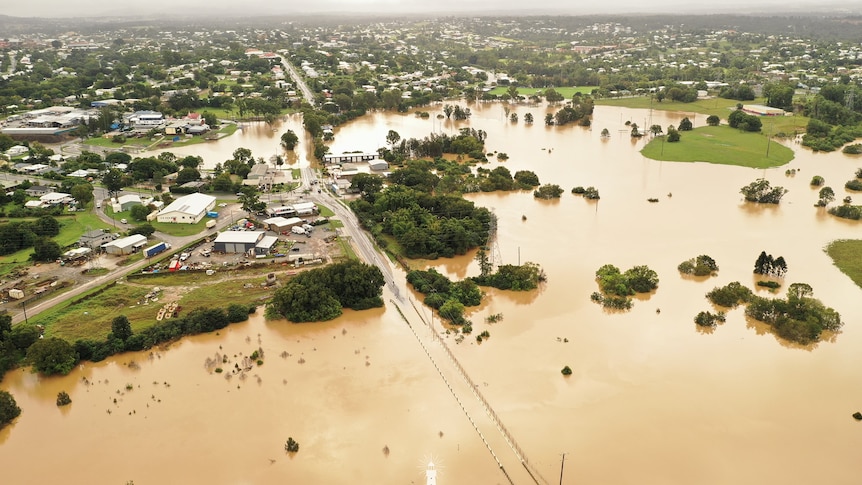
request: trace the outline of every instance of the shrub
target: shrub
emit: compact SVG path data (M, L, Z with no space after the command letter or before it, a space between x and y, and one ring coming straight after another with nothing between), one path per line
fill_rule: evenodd
M777 282L773 281L757 281L757 286L769 288L769 289L774 290L780 288L781 284Z
M19 416L21 411L12 395L6 391L0 390L0 430L17 417Z
M565 366L561 371L562 375L567 376L571 375L572 373L572 371L570 367L569 366Z
M821 186L825 183L825 179L822 176L816 175L811 179L810 185L815 186Z
M773 188L766 179L761 178L740 189L740 193L744 195L745 200L750 202L763 203L778 204L782 198L788 191L782 187L778 186Z
M292 437L289 437L286 443L285 444L285 450L290 453L295 453L299 451L299 443L295 441Z
M723 287L717 287L707 293L706 297L713 303L719 306L730 308L734 308L742 303L746 303L751 299L753 295L750 289L737 282L732 282Z
M718 266L714 259L706 255L700 255L683 262L678 267L679 271L684 274L691 274L697 276L707 276L712 274L718 270Z
M845 203L845 205L836 206L829 209L829 213L838 217L843 218L854 220L858 220L862 219L862 206L854 205L849 205L849 203Z
M707 327L715 327L719 322L723 323L726 319L724 312L718 312L716 315L708 311L703 311L698 313L696 317L695 316L694 321L698 326Z
M56 403L58 407L63 406L70 404L71 404L72 401L69 395L64 391L60 391L57 396Z
M842 153L847 154L862 154L862 144L853 144L845 146L842 150Z
M577 186L572 189L571 193L574 194L582 195L583 194L587 191L586 190L585 188L581 186Z
M862 180L857 179L853 179L845 183L845 188L849 190L858 191L862 191Z
M559 185L553 184L545 184L534 191L534 197L536 198L548 200L548 199L559 198L563 192L563 189Z

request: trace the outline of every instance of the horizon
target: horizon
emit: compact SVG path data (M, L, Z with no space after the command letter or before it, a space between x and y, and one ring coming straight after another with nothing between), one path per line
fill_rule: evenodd
M252 18L262 16L360 15L366 17L380 16L389 17L402 15L439 16L443 15L470 16L541 15L587 16L592 15L692 15L751 14L776 16L805 13L813 15L862 15L862 0L817 2L813 0L799 0L792 2L777 0L762 0L755 5L746 0L729 0L719 5L711 4L699 5L687 0L657 0L647 5L633 0L623 0L610 7L606 5L573 5L563 0L550 0L537 7L514 2L506 3L485 0L447 1L430 4L413 0L325 0L309 5L296 6L273 5L265 0L249 0L239 3L226 0L212 0L204 11L193 5L178 6L167 0L151 0L148 4L127 6L105 5L95 0L81 0L73 5L64 0L41 0L38 5L19 3L4 7L3 16L26 19L53 19L139 18L173 16L178 19L197 18L201 19L236 18Z

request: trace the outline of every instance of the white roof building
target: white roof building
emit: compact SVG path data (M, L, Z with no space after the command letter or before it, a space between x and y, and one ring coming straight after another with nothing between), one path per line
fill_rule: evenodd
M146 236L136 234L130 236L118 239L105 244L103 246L108 254L113 254L120 255L131 254L147 244L147 240Z
M75 199L69 194L56 192L50 192L40 197L40 201L45 205L51 205L66 204L71 202Z
M216 198L207 194L195 193L178 198L158 213L157 218L157 222L194 224L206 217L206 213L215 207Z

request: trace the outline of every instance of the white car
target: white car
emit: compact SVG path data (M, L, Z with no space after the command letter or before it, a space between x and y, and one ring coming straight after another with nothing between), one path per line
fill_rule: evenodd
M119 221L123 224L127 224L128 223L127 219L124 218Z
M227 206L229 204L225 203L221 203L217 205L220 207L222 207L222 208Z

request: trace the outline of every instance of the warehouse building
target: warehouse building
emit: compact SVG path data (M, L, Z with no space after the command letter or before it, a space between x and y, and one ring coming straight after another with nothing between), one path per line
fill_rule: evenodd
M157 216L157 222L195 224L203 219L215 206L216 202L216 198L207 194L195 193L178 198L159 212Z
M102 246L108 254L121 255L126 255L134 253L147 244L147 239L144 235L136 234L130 236L118 239L105 244Z

